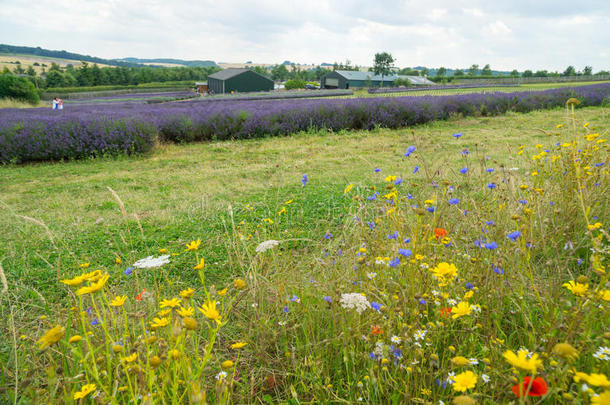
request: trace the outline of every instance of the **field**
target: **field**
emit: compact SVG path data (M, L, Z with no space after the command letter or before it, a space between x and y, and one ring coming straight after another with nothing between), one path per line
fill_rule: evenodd
M610 110L603 105L573 110L574 105L524 113L453 115L407 127L334 130L311 127L287 137L217 141L183 144L162 142L142 155L0 166L0 289L0 334L0 402L41 403L128 403L277 403L545 403L606 404L610 393L608 254L608 138ZM139 261L153 254L161 259Z
M58 58L53 58L41 56L31 55L10 54L0 53L0 71L5 67L12 71L18 65L14 62L20 62L20 66L25 70L30 66L32 66L38 75L43 72L43 67L47 72L53 62L62 67L64 67L70 64L77 68L81 66L81 61ZM98 64L99 67L108 67L108 65L102 64ZM34 63L38 63L38 66L35 66Z

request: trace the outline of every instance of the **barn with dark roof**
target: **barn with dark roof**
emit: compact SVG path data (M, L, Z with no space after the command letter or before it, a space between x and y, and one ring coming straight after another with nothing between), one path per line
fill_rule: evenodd
M215 94L222 94L234 92L244 92L267 91L273 90L274 86L274 82L270 79L249 69L228 68L208 76L208 89Z
M372 72L338 70L329 73L321 78L321 88L335 88L344 89L370 87L390 87L394 86L394 81L398 79L405 79L409 81L411 85L434 85L435 83L424 77L416 76L405 76L392 74L385 76L377 75Z

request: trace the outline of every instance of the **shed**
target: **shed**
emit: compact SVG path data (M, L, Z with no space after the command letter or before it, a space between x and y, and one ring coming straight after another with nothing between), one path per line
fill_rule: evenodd
M206 82L196 82L195 85L195 87L198 93L203 94L209 93L208 92L208 83Z
M274 82L270 79L249 69L232 68L228 68L208 76L208 85L209 91L218 94L237 92L269 91L274 89Z
M343 89L369 87L393 87L395 79L407 79L412 85L434 85L434 83L423 77L415 76L390 75L386 76L377 75L372 72L336 70L327 74L321 78L321 88L336 88Z

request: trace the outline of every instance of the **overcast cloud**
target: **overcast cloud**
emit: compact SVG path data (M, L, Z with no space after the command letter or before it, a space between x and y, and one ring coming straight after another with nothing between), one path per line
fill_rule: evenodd
M451 0L437 2L354 0L260 0L253 2L226 0L221 1L151 0L61 0L0 0L0 43L64 50L106 58L124 57L197 59L230 62L280 63L286 60L304 64L351 60L355 64L371 66L375 52L388 51L395 57L397 66L416 66L466 68L475 63L482 66L488 62L493 69L509 70L542 69L563 71L570 64L579 69L591 64L595 71L610 70L610 1L535 1L515 0L508 2Z

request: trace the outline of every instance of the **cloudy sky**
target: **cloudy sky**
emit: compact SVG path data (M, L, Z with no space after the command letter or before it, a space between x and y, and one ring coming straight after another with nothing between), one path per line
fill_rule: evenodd
M256 1L212 0L36 0L0 0L0 43L64 50L107 58L121 57L200 59L228 62L280 63L286 60L305 64L351 60L355 64L371 66L375 52L388 51L395 57L397 67L416 66L462 68L489 63L493 69L509 70L542 69L563 71L570 64L580 70L588 64L595 70L610 70L610 1L520 0L505 1L475 0L471 1L347 0L260 0Z

